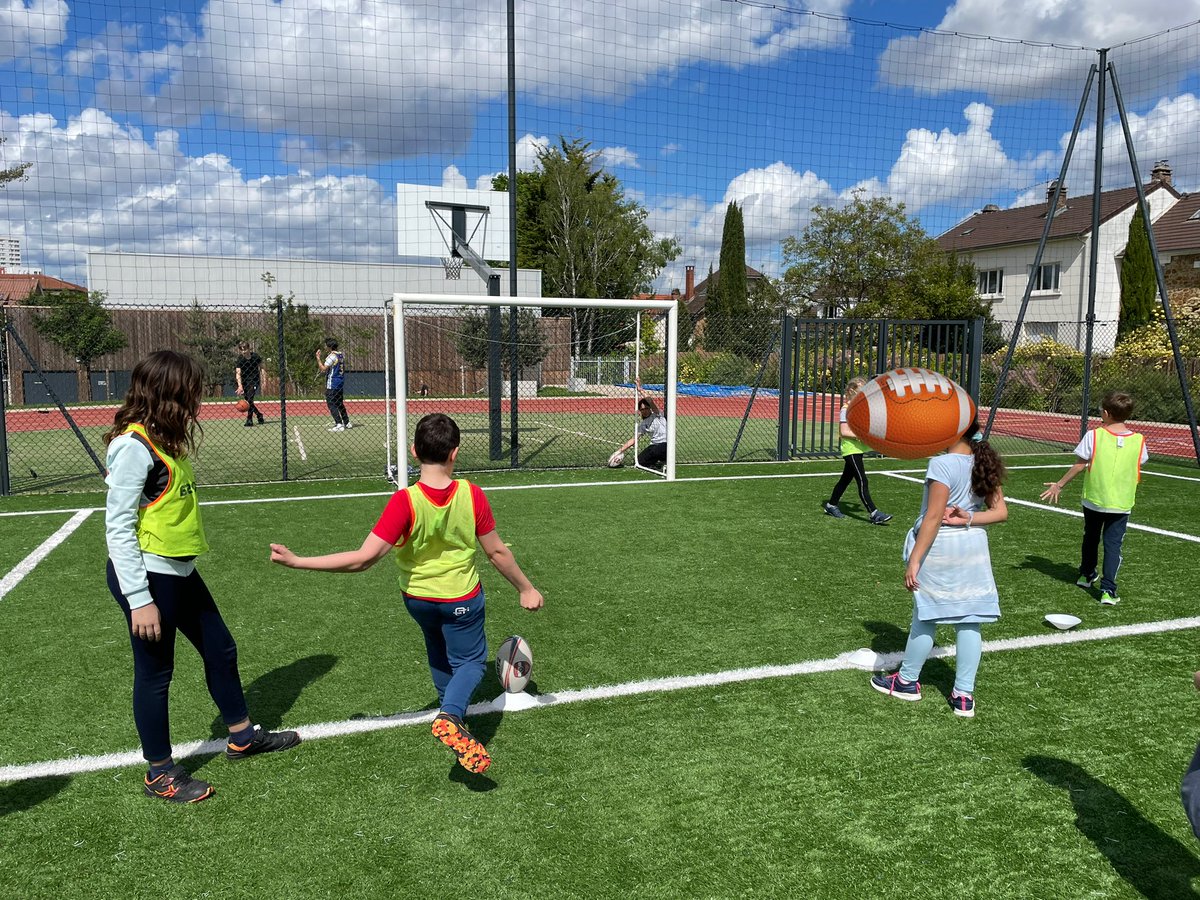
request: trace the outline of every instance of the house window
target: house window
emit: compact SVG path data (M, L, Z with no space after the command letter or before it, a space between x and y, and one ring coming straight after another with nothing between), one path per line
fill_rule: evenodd
M1050 263L1039 266L1033 273L1032 292L1060 292L1060 263Z
M1058 337L1058 322L1026 322L1023 326L1024 335L1027 341L1057 341Z
M1003 294L1003 269L992 269L978 271L978 294L981 296L995 296Z

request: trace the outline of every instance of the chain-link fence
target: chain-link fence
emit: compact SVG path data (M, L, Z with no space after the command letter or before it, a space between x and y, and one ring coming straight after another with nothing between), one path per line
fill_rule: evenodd
M489 397L489 335L485 314L477 308L410 312L406 327L406 377L395 378L389 346L391 320L384 308L307 308L288 302L252 306L133 307L105 310L121 348L84 362L55 341L45 307L9 307L3 312L4 460L10 492L95 489L101 485L105 433L137 360L155 349L178 349L202 361L208 376L201 416L203 443L195 461L198 477L210 484L384 476L401 458L394 433L395 394L404 385L411 434L419 415L436 410L452 414L463 429L462 471L601 467L628 440L643 450L651 436L638 434L637 398L649 397L665 412L665 317L614 313L605 327L608 354L586 355L571 317L520 308L516 346L511 341L507 308L501 316L499 403ZM989 416L1015 323L896 322L817 319L785 321L762 317L700 322L678 340L677 459L680 464L833 456L837 451L836 421L845 381L898 365L932 366L978 391L982 416ZM1087 344L1084 322L1024 323L992 422L992 439L1007 454L1060 452L1072 449L1084 427L1094 427L1100 401L1109 390L1124 390L1135 399L1134 422L1149 435L1152 455L1192 459L1192 438L1176 367L1163 335L1153 330L1118 337L1114 322L1096 324L1090 372L1078 344ZM1176 298L1188 380L1193 392L1200 390L1197 291ZM327 338L335 339L346 363L342 396L350 425L338 430L326 385ZM249 392L254 407L238 408Z

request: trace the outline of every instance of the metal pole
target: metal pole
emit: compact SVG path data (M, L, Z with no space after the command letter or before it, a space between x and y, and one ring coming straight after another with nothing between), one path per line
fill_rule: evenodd
M516 145L517 141L516 94L515 0L507 0L507 64L509 179L509 218L510 240L509 264L510 296L518 297L517 242L517 168ZM511 344L510 367L510 465L514 468L519 465L518 393L519 377L518 310L514 305L510 310L510 321L509 334Z
M279 362L280 431L281 441L281 477L283 481L287 481L289 477L288 466L288 442L286 396L287 365L284 335L284 303L282 294L277 294L276 301L277 351Z
M678 304L674 304L668 310L667 323L666 386L665 398L667 438L667 457L665 465L666 480L671 481L675 480L676 474L677 455L676 451L678 410L677 405L677 352Z
M502 333L500 308L493 306L489 308L488 325L488 382L489 404L489 459L498 460L503 457L502 438L502 381L501 348ZM488 278L488 293L490 297L500 297L500 275L494 274Z
M791 394L791 357L793 350L792 336L793 320L789 314L785 313L782 320L781 329L778 412L778 426L776 456L776 460L787 460L790 455L788 451L789 413Z
M396 434L397 460L396 483L400 488L408 487L409 457L409 448L407 436L407 410L405 340L403 325L403 300L397 296L393 302L394 368L396 372L396 391L397 399Z
M1101 76L1097 89L1096 143L1093 184L1091 229L1089 255L1087 312L1085 318L1085 349L1079 435L1080 440L1088 430L1090 405L1090 390L1095 321L1096 282L1098 266L1100 217L1101 201L1106 89L1107 81L1103 74L1107 72L1107 49L1101 49L1099 65ZM1147 230L1151 223L1147 218Z
M0 328L0 496L9 496L11 492L6 422L7 406L7 392L9 373L7 346L7 317L0 311L0 320L3 324Z
M1197 428L1197 421L1189 387L1184 362L1179 347L1179 339L1170 306L1163 273L1158 254L1144 189L1141 179L1127 117L1115 71L1110 63L1108 72L1112 80L1113 91L1123 130L1132 173L1137 191L1139 206L1146 224L1146 230L1155 271L1157 287L1164 312L1165 322L1171 342L1173 357L1190 426L1194 451L1198 464L1200 464L1200 433Z
M393 301L389 300L384 303L383 316L384 359L385 391L385 450L388 467L392 464L392 452L393 444L392 440L391 421L392 390L391 383L391 369L388 364L391 354L389 331L390 325L388 311ZM390 470L385 468L385 477L390 480L395 481Z
M1053 214L1048 214L1033 262L1005 358L1000 371L984 432L985 439L989 437L996 416L998 405L1004 389L1023 321L1030 300L1034 276L1038 271L1054 218ZM1050 203L1050 209L1056 209L1065 183L1065 179L1086 108L1092 84L1097 74L1097 67L1094 63L1089 69L1088 79L1080 102L1075 121Z

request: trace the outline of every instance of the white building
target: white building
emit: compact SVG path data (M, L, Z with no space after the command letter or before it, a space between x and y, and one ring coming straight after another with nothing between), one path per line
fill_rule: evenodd
M11 273L22 267L21 241L19 237L4 235L0 235L0 268Z
M1092 232L1092 195L1060 198L1022 325L1022 339L1049 339L1084 349L1088 306L1088 273L1092 243L1097 241L1098 263L1096 275L1094 349L1105 353L1114 347L1120 308L1120 266L1137 202L1135 186L1101 193L1098 235ZM1045 203L1003 210L991 204L938 237L940 246L970 260L978 272L980 297L993 302L993 317L1002 324L1007 338L1017 318L1054 191L1052 183ZM1181 198L1171 183L1171 169L1163 162L1154 167L1151 182L1144 187L1152 224Z
M89 252L87 256L87 284L89 291L104 291L106 305L114 308L146 306L185 307L197 301L205 307L260 308L269 296L293 294L296 302L314 309L382 309L394 292L452 294L486 296L487 284L466 265L459 280L446 279L442 265L398 265L271 258L225 257L135 253ZM521 296L542 297L541 270L518 270L518 292ZM507 270L501 273L501 292L507 295L509 278ZM270 283L263 279L269 273Z

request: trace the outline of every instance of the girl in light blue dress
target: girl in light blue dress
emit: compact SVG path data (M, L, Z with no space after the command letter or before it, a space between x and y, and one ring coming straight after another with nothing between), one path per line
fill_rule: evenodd
M982 650L981 624L995 621L1000 615L998 595L992 571L987 534L980 526L1006 521L1007 509L1002 487L1006 472L1001 456L985 441L977 439L981 430L976 420L945 453L929 460L920 512L904 543L905 584L914 596L913 618L903 663L897 672L874 676L870 682L876 690L901 700L916 701L922 699L918 675L932 648L937 624L953 624L956 634L956 678L949 702L956 716L975 716L974 685Z

